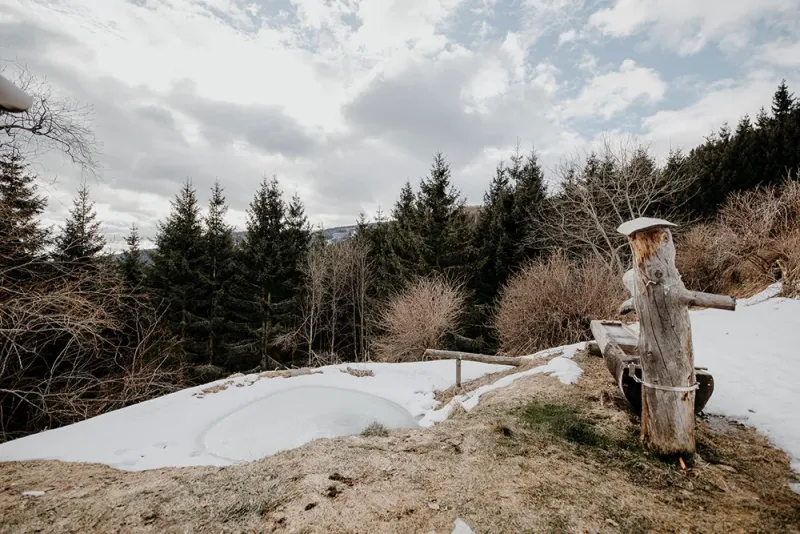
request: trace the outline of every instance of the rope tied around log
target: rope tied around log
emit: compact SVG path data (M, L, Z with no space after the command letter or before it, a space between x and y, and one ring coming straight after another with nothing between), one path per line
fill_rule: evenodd
M629 372L629 376L636 382L645 387L662 391L685 392L693 391L699 389L700 385L697 381L692 385L683 387L667 386L652 384L645 382L636 376L635 371L635 367L630 364L627 367Z

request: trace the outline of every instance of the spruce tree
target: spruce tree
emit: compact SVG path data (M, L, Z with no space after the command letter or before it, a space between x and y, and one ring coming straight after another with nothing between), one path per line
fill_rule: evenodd
M233 229L225 220L227 207L221 183L217 180L212 188L208 214L205 218L205 230L203 236L203 255L200 269L202 296L199 313L201 318L198 322L198 326L206 340L205 358L210 365L225 363L227 337L233 330L233 286L235 282L236 264Z
M287 227L286 214L287 208L283 200L277 177L270 180L264 179L248 208L246 230L241 249L241 282L238 288L244 293L239 295L243 317L248 333L247 342L241 347L249 365L256 364L264 370L272 367L275 357L277 338L283 329L282 319L286 320L286 313L291 311L292 297L290 278L293 265L284 256L287 252L285 236Z
M144 265L141 256L142 252L140 248L140 238L137 227L134 223L131 227L130 233L125 239L127 247L121 254L118 263L118 269L129 289L139 289L144 279Z
M48 231L39 227L38 220L46 206L46 199L37 194L36 177L27 171L27 166L21 156L13 151L0 154L0 261L2 278L6 280L15 280L27 278L31 271L33 260L43 255L48 239Z
M148 273L149 283L158 304L166 307L166 319L183 344L186 355L195 363L203 363L205 340L202 331L198 329L199 315L202 299L201 271L204 253L203 240L203 231L196 193L191 181L187 180L171 203L172 209L166 221L159 224L155 250L152 256L152 265Z
M497 168L488 191L484 195L484 200L475 230L475 245L478 262L478 271L475 281L477 299L480 303L485 304L492 302L507 279L511 270L514 266L514 261L519 243L514 242L516 231L514 227L514 195L509 182L509 173L501 163Z
M473 273L471 241L472 233L471 224L464 208L465 201L451 183L451 173L449 165L441 153L436 153L429 175L421 181L419 195L417 201L417 237L419 245L418 267L422 273L438 272L456 275L465 280Z
M419 216L416 196L408 180L401 191L400 196L392 210L392 219L389 235L391 247L391 258L387 266L387 276L393 285L399 286L411 277L419 272Z
M100 230L100 222L97 218L94 208L94 203L90 198L88 186L84 181L78 190L78 194L73 201L73 207L60 235L56 238L56 255L62 261L69 262L75 264L90 262L102 251L106 243L105 239Z
M544 249L543 238L539 225L542 218L547 216L546 203L547 195L544 174L538 161L538 156L533 148L525 157L519 171L511 174L511 185L513 200L511 220L508 227L510 232L509 240L514 244L515 250L509 266L512 271L527 261L541 255Z

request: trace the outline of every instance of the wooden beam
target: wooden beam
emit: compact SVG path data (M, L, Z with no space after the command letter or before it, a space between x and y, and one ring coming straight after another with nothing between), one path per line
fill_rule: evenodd
M463 352L432 349L426 349L424 355L424 359L457 359L481 362L495 364L520 366L527 362L523 358L515 357L486 355L480 354Z
M693 455L695 451L695 389L696 380L690 324L685 289L675 265L675 249L671 233L666 225L653 225L631 231L627 237L632 250L635 279L633 297L640 324L639 353L642 370L642 439L649 448L663 455Z
M736 307L736 298L732 296L727 296L694 291L686 291L683 295L681 300L688 306L695 306L707 308L711 308L734 311Z

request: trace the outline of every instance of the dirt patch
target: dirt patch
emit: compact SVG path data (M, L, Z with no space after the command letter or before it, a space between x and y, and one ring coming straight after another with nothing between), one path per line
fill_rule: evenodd
M576 386L565 386L550 376L536 375L520 379L507 388L486 394L477 408L428 429L397 429L387 437L353 437L317 440L298 449L238 467L167 469L130 473L99 465L42 462L0 463L0 513L3 532L57 531L152 532L410 533L449 532L459 516L478 533L509 532L591 532L595 533L676 532L771 533L800 531L800 496L790 490L789 459L754 431L717 417L698 420L699 456L694 466L686 471L648 456L638 445L635 421L620 406L622 402L601 359L576 355L585 372ZM587 438L587 430L569 431L576 421L589 425L601 439ZM47 492L38 498L21 495L28 489Z

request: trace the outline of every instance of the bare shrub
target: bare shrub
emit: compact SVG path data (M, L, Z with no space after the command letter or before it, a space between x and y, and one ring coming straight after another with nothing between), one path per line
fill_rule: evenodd
M383 425L377 422L373 422L363 429L360 435L363 437L388 437L389 433L388 429Z
M677 237L677 266L686 286L691 289L714 292L732 292L782 280L787 293L795 292L800 265L800 183L788 180L782 184L754 190L731 193L714 222L695 226Z
M686 287L693 290L716 293L725 291L730 285L729 276L722 276L723 272L729 273L735 266L720 254L720 245L723 239L718 225L710 223L702 223L692 227L688 230L676 235L676 266Z
M378 359L384 361L399 362L420 360L426 348L440 348L447 335L456 332L466 304L466 296L462 285L449 281L442 277L419 278L392 299L381 314L381 323L386 333L376 341L375 346Z
M92 269L74 269L64 273L54 270L52 265L44 260L35 260L23 269L27 277L24 282L18 269L16 278L0 274L0 441L78 421L173 391L179 381L180 369L167 365L170 356L176 353L175 342L160 324L159 314L126 290L115 271L104 264Z
M556 252L546 261L529 264L513 277L503 290L495 320L501 347L504 353L520 355L530 354L542 349L590 339L589 327L591 319L610 319L616 316L619 305L627 298L622 285L621 275L613 274L602 260L592 259L581 262L571 261L561 252Z

